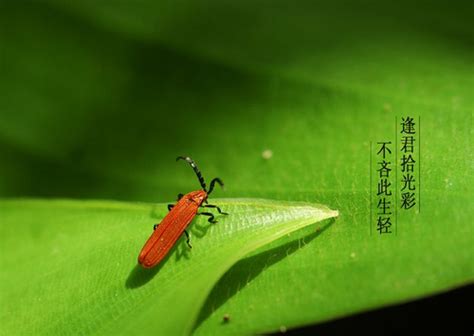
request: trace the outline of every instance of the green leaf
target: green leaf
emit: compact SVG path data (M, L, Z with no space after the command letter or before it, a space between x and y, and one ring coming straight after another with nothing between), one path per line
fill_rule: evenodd
M307 226L337 216L337 212L320 205L272 201L257 199L215 199L214 202L230 213L227 217L219 216L219 222L214 225L207 222L206 218L199 218L190 226L194 248L190 251L182 240L175 246L167 259L155 268L147 271L136 264L137 255L152 230L152 224L160 220L167 212L165 204L148 205L97 201L4 201L0 203L1 286L2 300L0 319L3 334L41 334L58 335L82 333L95 334L157 334L170 335L190 333L203 303L216 281L237 261L247 254L262 246Z

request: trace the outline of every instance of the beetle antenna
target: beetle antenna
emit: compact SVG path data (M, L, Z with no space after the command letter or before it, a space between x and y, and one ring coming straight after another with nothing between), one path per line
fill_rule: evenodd
M203 177L195 162L189 157L180 156L176 158L176 161L180 160L180 159L185 161L188 162L193 169L195 173L199 180L201 186L203 190L207 192L206 189L206 185ZM211 191L213 188L213 184L211 181Z

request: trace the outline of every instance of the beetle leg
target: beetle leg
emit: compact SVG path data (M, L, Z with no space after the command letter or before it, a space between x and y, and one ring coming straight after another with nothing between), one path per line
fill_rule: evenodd
M154 224L153 229L154 230L156 230L159 225L160 224Z
M190 242L190 236L189 234L185 229L184 232L186 236L187 239L186 242L189 248L192 249L192 246Z
M169 211L171 211L171 210L174 206L174 204L168 204L168 206L167 206ZM181 192L179 195L178 193L177 199L178 201L184 196Z
M208 222L213 223L213 224L218 222L214 219L214 215L212 213L206 212L201 212L196 214L201 215L209 216Z
M213 191L215 183L217 182L221 187L224 187L224 185L223 181L219 178L214 178L210 183L210 187L208 192L208 196Z
M201 207L212 208L218 209L216 210L220 213L218 214L228 215L228 213L224 212L220 209L221 208L215 205L207 204L208 205L204 205Z

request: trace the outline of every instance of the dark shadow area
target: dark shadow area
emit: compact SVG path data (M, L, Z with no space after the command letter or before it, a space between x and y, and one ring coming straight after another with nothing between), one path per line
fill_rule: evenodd
M134 289L142 286L149 282L159 271L162 267L165 261L153 268L149 269L144 268L138 264L134 267L126 281L125 286L129 289Z
M334 223L335 219L330 219L322 224L319 224L314 232L298 238L279 246L275 247L253 256L241 260L234 265L231 269L226 272L213 288L201 310L196 323L195 328L211 314L215 310L233 296L266 269L277 263L298 250L315 239L330 227Z
M76 160L67 161L57 160L28 151L14 143L0 137L0 151L2 159L0 170L1 177L0 190L0 195L11 197L59 197L88 198L92 195L96 198L110 198L111 194L130 193L134 192L132 186L121 179L110 176L95 173L84 167L75 164Z
M323 1L302 0L290 3L282 1L242 1L233 6L217 1L211 1L193 7L194 11L188 11L188 16L180 17L186 24L168 24L168 36L192 38L204 34L207 45L211 42L222 44L221 49L234 51L246 61L251 58L256 63L290 64L299 58L307 56L308 45L316 55L324 55L326 50L333 50L355 43L363 43L375 38L389 39L393 35L402 34L408 36L413 34L424 35L428 39L439 39L441 43L448 43L456 47L464 47L472 45L472 10L472 6L469 1L448 2L444 1L379 1L369 0L361 2L354 2L349 0ZM224 31L230 37L226 40L221 38ZM197 50L201 49L191 43Z
M472 313L474 309L474 285L468 285L451 291L415 301L359 314L311 326L287 330L284 334L289 335L392 335L472 335L473 329ZM279 335L284 333L277 332L269 335Z

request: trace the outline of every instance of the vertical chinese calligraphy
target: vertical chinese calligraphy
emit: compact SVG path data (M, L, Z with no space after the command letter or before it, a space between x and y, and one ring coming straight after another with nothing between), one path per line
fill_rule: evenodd
M413 208L419 210L420 201L420 117L416 123L414 118L409 116L399 118L395 117L395 138L393 143L390 138L384 141L370 142L370 233L372 234L374 226L379 236L398 232L398 217L404 213L409 214Z
M417 163L414 158L415 154L416 131L414 119L408 116L406 118L402 118L400 135L401 133L401 146L400 153L401 151L400 164L402 176L400 191L400 208L406 210L412 209L417 204L416 193L416 185L417 179L415 175L415 167Z
M390 176L392 169L390 159L392 152L390 148L391 142L377 142L378 147L377 156L379 160L377 163L378 167L377 172L378 181L377 186L377 230L379 234L392 233L391 227L392 227L391 209L392 199L392 194Z

